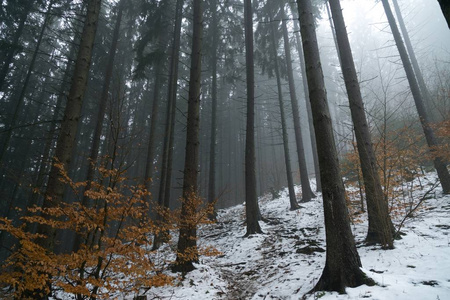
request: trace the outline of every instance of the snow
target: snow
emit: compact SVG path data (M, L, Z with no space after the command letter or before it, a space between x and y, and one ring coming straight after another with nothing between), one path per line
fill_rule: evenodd
M204 226L199 229L199 245L213 245L224 254L216 257L202 257L195 270L179 280L175 285L150 289L146 294L149 299L300 299L311 289L320 277L325 261L325 252L300 253L300 249L310 246L321 249L326 249L324 234L322 205L320 195L314 200L308 203L303 203L299 211L290 211L287 190L283 190L279 199L272 200L267 196L260 198L261 211L267 222L260 222L264 234L255 235L245 238L244 205L240 205L219 211L217 224ZM404 223L401 231L405 233L401 240L395 241L395 250L382 250L376 246L367 246L363 244L367 226L365 213L359 216L363 221L352 225L364 272L377 282L377 286L362 286L355 288L347 288L347 294L318 292L312 295L306 295L304 299L359 299L364 298L384 300L397 299L450 299L450 195L443 196L439 186L414 214L414 218L408 218ZM434 173L421 178L424 190L416 189L411 196L417 202L436 180ZM401 216L393 222L398 225L405 216ZM166 247L176 247L174 242Z

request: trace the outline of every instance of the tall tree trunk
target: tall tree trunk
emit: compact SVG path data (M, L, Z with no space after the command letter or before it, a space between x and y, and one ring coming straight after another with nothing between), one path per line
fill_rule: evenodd
M86 180L87 184L84 193L92 188L92 182L94 179L95 171L97 167L97 162L100 151L101 136L108 98L110 85L113 73L114 64L117 48L125 0L121 0L118 4L118 8L117 17L110 46L109 53L102 90L98 105L98 109L95 127L89 157L89 163L86 176ZM73 251L77 251L82 241L82 236L76 235L74 242ZM89 197L87 197L85 193L81 202L82 206L89 206Z
M396 23L391 9L388 0L382 0L385 12L401 58L403 65L410 87L425 136L426 140L431 152L435 157L433 160L444 194L450 194L450 174L445 163L435 152L434 148L439 145L439 143L430 125L429 119L425 109L421 93L405 47Z
M60 163L65 170L68 170L73 148L75 144L75 139L78 122L80 118L81 108L88 78L93 46L97 28L101 4L101 0L89 0L87 8L87 13L84 25L82 36L76 61L75 68L64 114L55 152L55 158L54 163ZM52 164L43 205L43 209L55 207L60 204L63 198L65 184L60 181L60 170L56 164ZM50 251L54 249L56 229L41 224L38 228L38 232L47 236L38 240L39 244ZM51 216L44 216L49 218Z
M350 227L348 211L346 206L345 191L341 175L328 104L316 35L311 0L297 0L300 22L300 27L303 45L309 92L316 136L322 188L327 250L325 266L321 277L313 290L337 291L345 294L345 286L354 287L364 284L374 284L361 270L361 263Z
M199 120L201 77L202 41L203 26L202 7L202 0L193 0L193 30L189 88L188 111L187 119L186 140L185 163L184 168L182 204L181 213L181 220L178 244L177 266L175 267L179 271L188 272L194 269L193 263L198 261L197 239L195 215L197 211L197 197L199 197L197 185L199 154L199 136L200 118Z
M211 134L209 151L210 151L208 191L208 203L213 204L215 200L216 178L216 157L217 123L217 55L218 39L219 35L218 28L217 3L217 0L213 0L211 3L212 20L211 25L211 31L213 36L212 41L212 54L210 63L212 70L212 76L211 99L212 103L211 126ZM216 214L215 209L210 216L211 219L216 219Z
M286 16L284 10L284 4L281 8L282 26L283 37L284 43L284 47L286 59L288 80L294 124L294 129L295 133L297 150L302 192L302 200L299 202L308 202L312 200L315 196L310 186L309 178L306 161L304 148L304 144L301 129L300 116L298 108L298 102L293 75L292 62L290 50L290 46L289 39L286 22Z
M311 143L313 158L315 175L316 179L316 191L321 193L322 187L321 189L320 171L317 153L316 138L315 138L313 121L310 101L309 98L309 93L307 83L306 73L304 59L303 50L299 34L299 30L297 22L294 22L294 28L297 46L298 55L300 60L300 65L302 77L302 82L307 110L309 129Z
M329 0L336 32L337 44L341 59L341 67L347 92L355 134L365 188L369 222L368 235L367 233L366 242L371 243L379 243L386 248L393 248L392 223L388 211L388 203L384 199L380 180L377 169L377 163L372 143L359 84L344 20L339 0Z
M67 57L67 63L62 80L54 110L51 120L52 120L46 136L43 152L39 165L38 173L34 182L34 187L40 191L44 191L45 180L48 172L50 157L52 156L53 148L55 141L55 134L59 125L59 119L62 114L63 104L67 91L71 73L73 69L72 61L76 51L76 44L73 40ZM40 192L38 193L32 193L27 203L27 207L33 207L34 205L38 205L41 194ZM30 227L27 227L27 231L33 232L34 225Z
M271 32L271 42L272 50L274 57L274 65L277 84L278 99L281 117L282 133L284 153L289 194L290 204L290 209L293 210L299 209L300 207L297 202L292 174L290 157L289 148L289 143L286 123L285 116L284 106L282 93L281 78L279 70L278 58L276 46L275 29L275 25L274 20L270 20Z
M167 182L170 187L171 178L167 175L169 160L169 153L171 141L171 137L174 131L172 130L175 124L176 99L177 91L178 69L180 46L181 27L182 19L182 9L184 2L183 0L177 0L176 4L175 15L174 38L171 48L171 57L169 73L168 92L168 97L166 115L166 123L164 136L162 160L160 184L158 200L158 205L163 205L165 197Z
M157 123L157 119L159 110L161 79L162 62L159 61L155 63L154 70L154 83L153 87L152 108L150 123L150 130L148 142L147 147L147 151L145 171L144 178L144 183L147 189L150 190L152 183L152 179L154 167L154 161L155 143Z
M95 126L92 144L89 157L89 165L86 178L87 184L85 191L89 190L91 187L91 181L93 180L99 154L100 142L101 142L100 138L102 132L106 109L107 102L109 93L109 89L113 73L114 64L117 48L125 0L121 0L118 5L118 11L109 52L108 62L106 68L102 91L99 101L98 106L97 118ZM83 197L82 205L87 205L88 197Z
M341 54L339 50L338 41L337 39L335 25L334 27L332 16L330 11L329 0L325 0L325 5L329 22L331 31L337 54L339 62L339 63L342 67L342 63Z
M256 188L255 150L255 103L254 80L253 36L253 25L252 0L244 0L244 15L245 37L246 59L246 73L247 95L246 131L245 156L245 188L246 210L246 219L247 229L246 236L258 233L263 233L258 222L259 212Z
M20 110L24 101L28 86L34 67L40 48L44 35L46 29L51 17L51 11L53 6L54 0L49 3L47 10L37 41L36 46L31 59L19 97L16 104L14 112L12 118L9 123L6 130L3 145L0 151L0 166L9 144L10 140L20 112Z
M439 3L441 7L441 9L446 20L449 28L450 28L450 4L448 0L438 0Z
M14 56L19 46L19 40L22 35L25 24L32 7L32 2L27 2L25 8L20 16L19 24L17 29L14 35L13 40L11 44L11 47L7 53L0 72L0 91L4 91L4 85L10 68L10 64L12 63Z
M165 119L166 121L163 144L162 163L160 177L160 181L158 199L158 205L169 208L170 200L171 175L173 151L174 132L176 112L178 69L180 46L182 15L182 11L184 0L177 0L176 4L175 13L174 37L171 48L170 67L169 71L168 88L166 115ZM156 235L154 239L153 249L157 249L160 245L162 241L161 236ZM160 221L161 217L158 213L156 219Z
M416 78L420 88L420 90L425 102L425 109L428 109L427 113L430 113L431 97L429 91L425 82L414 51L410 38L403 19L401 11L398 4L397 0L393 0L394 7L400 27L404 40L412 65Z

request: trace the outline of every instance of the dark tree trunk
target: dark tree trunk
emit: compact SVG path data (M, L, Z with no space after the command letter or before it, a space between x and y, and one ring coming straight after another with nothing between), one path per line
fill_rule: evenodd
M73 41L67 57L67 63L62 80L55 107L52 117L52 122L47 133L45 143L41 160L39 165L38 174L34 182L34 186L41 191L45 191L44 186L46 177L50 164L50 158L52 155L57 130L60 126L59 119L61 116L63 111L64 101L67 93L68 85L73 69L73 64L70 62L73 60L76 50L76 43ZM38 193L33 193L27 203L27 207L33 207L34 205L38 205L41 194L40 192ZM27 231L34 231L30 228L27 228Z
M10 64L11 64L18 48L19 48L19 40L22 35L25 24L29 14L32 7L31 1L27 3L25 8L20 16L20 19L18 27L14 35L12 43L10 48L6 55L6 57L3 63L2 67L0 71L0 91L3 91L4 85L10 68Z
M9 144L10 140L20 112L20 110L24 101L28 86L34 67L40 48L44 35L46 29L51 17L51 11L53 6L54 0L49 3L47 10L37 41L37 43L31 59L19 97L16 104L12 118L9 123L6 130L2 148L0 151L0 166Z
M375 153L373 149L372 143L359 84L346 28L339 0L329 0L335 28L338 47L341 59L341 67L344 79L350 107L362 172L366 194L369 223L368 233L366 238L366 242L371 243L379 243L386 248L393 248L392 224L388 210L388 203L385 201L377 168Z
M101 4L101 0L90 0L88 3L86 18L84 22L84 26L82 36L76 61L75 68L65 110L55 152L55 163L60 162L66 171L68 170L73 148L75 144L75 139L78 122L80 118L81 108L88 78L93 47L99 16ZM60 170L54 163L51 168L43 205L43 209L54 207L60 204L62 200L65 186L60 180ZM39 244L50 251L54 249L56 229L41 224L38 228L38 232L46 235L48 237L38 240Z
M254 80L254 69L253 46L253 25L252 0L244 0L244 15L245 37L246 59L246 73L247 95L246 131L245 156L245 188L246 210L246 219L247 229L246 236L258 233L262 233L258 220L259 211L256 187L255 151L255 103Z
M114 64L117 48L125 0L121 0L118 5L118 12L111 43L109 51L109 55L101 94L98 105L97 119L95 125L93 138L89 158L89 163L86 178L87 184L85 188L85 192L91 189L94 178L98 157L100 152L101 134L103 130L103 126L105 115L107 102L108 102L109 89L113 73ZM81 241L81 236L77 235L74 242L73 251L78 251ZM83 197L81 202L82 206L90 206L89 199L85 194Z
M316 191L321 193L322 187L321 189L320 171L317 153L316 138L315 138L313 121L310 101L309 96L304 59L303 50L299 34L298 24L294 21L294 28L297 46L298 56L299 54L301 72L302 76L302 82L304 93L307 111L310 136L313 158L315 175L316 179Z
M324 290L345 293L345 287L354 287L364 284L374 284L361 270L361 262L357 252L350 226L348 211L346 206L345 191L341 175L333 133L332 123L328 106L315 29L311 0L297 0L300 22L300 27L303 45L309 92L316 136L322 188L327 248L325 266L321 277L313 290Z
M290 46L288 33L286 23L286 18L283 5L281 8L282 26L284 45L287 67L287 71L291 103L293 115L294 127L296 142L300 174L302 194L302 200L299 202L308 202L312 200L315 196L310 186L309 178L306 161L304 148L304 144L301 129L300 116L298 108L298 103L293 75L292 62L290 50Z
M401 13L397 0L393 0L394 7L400 27L410 59L411 59L412 66L420 88L423 97L425 102L424 104L426 109L428 109L428 113L430 112L431 98L429 91L425 82L420 68L416 57L415 52L413 47Z
M216 184L216 155L217 115L217 52L219 32L218 30L217 1L218 0L212 0L211 5L212 16L211 31L213 36L212 41L212 53L211 60L212 76L211 99L212 103L211 126L210 151L208 191L208 203L213 204L216 198L215 194ZM210 216L211 219L216 219L216 214L215 209Z
M332 16L330 11L329 2L328 0L325 0L325 4L331 30L333 38L333 39L337 53L339 63L342 67L342 63L341 54L339 50L338 41L337 42L336 31L333 22Z
M172 165L174 133L176 110L177 84L178 76L178 67L180 46L182 15L182 11L184 0L176 0L175 16L174 37L171 48L171 53L168 86L168 94L166 114L166 121L163 145L162 162L160 180L158 199L158 205L169 208L170 200L171 172ZM157 249L160 245L162 241L161 236L156 235L154 240L153 249ZM161 216L157 213L156 219L160 220Z
M382 0L384 8L395 42L397 46L410 87L425 136L426 140L431 152L436 156L433 160L444 194L450 194L450 175L445 162L441 158L436 155L434 148L439 145L439 143L430 125L430 121L426 112L421 93L405 47L396 23L391 9L388 0Z
M275 24L274 20L270 20L271 32L271 42L272 50L274 58L274 65L277 84L278 99L281 117L282 133L284 153L289 194L290 204L290 209L293 210L299 209L300 207L297 202L292 174L290 157L289 148L289 143L286 123L285 116L284 106L282 93L281 78L279 70L278 58L276 46L275 29L276 24Z
M448 0L438 0L439 3L441 7L441 9L446 20L449 28L450 28L450 4Z
M153 87L152 108L150 123L150 130L147 148L146 164L144 178L144 183L147 189L150 190L152 183L152 179L154 167L154 160L155 144L157 121L159 110L161 78L162 63L159 61L155 63L154 70L154 83Z
M199 154L199 136L200 116L199 112L200 104L201 72L202 46L203 21L202 12L202 0L193 0L193 29L189 89L188 110L187 121L185 161L183 183L183 189L181 215L181 220L178 244L178 249L176 270L184 272L188 272L194 269L193 263L198 261L196 225L193 219L197 209L196 199L199 195L197 185Z
M178 62L180 54L181 25L184 0L177 0L175 11L175 16L174 37L171 48L169 74L169 78L167 96L166 125L164 131L164 135L162 159L161 174L158 199L158 205L163 205L168 208L169 206L171 177L172 155L171 156L173 142L173 138L175 123L176 104L177 96L178 66ZM158 242L153 245L157 247Z
M87 184L85 191L89 190L91 187L91 181L93 180L99 154L100 142L101 142L100 138L102 132L106 109L107 102L109 93L109 89L113 73L114 64L117 48L124 5L125 1L121 0L118 5L118 12L110 47L108 60L106 68L102 91L98 105L97 119L96 121L92 145L89 157L89 165L86 178ZM87 197L83 197L82 205L87 205Z

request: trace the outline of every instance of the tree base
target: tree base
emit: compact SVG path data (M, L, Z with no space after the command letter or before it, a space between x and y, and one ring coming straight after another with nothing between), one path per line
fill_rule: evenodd
M382 249L387 250L394 249L393 240L387 243L384 243L380 234L376 232L372 231L369 231L366 237L365 242L366 245L381 245Z
M307 203L312 201L312 198L303 198L298 202L303 203Z
M291 203L290 210L290 211L294 211L299 209L302 207L297 203Z
M180 272L184 274L185 274L194 270L195 270L195 268L193 264L193 262L189 261L185 262L176 262L171 268L172 272Z
M342 294L346 294L345 287L357 287L363 285L373 286L376 285L375 281L369 277L359 268L353 268L349 267L341 270L340 274L331 274L326 264L323 272L321 277L313 289L306 294L311 294L318 291L334 291Z

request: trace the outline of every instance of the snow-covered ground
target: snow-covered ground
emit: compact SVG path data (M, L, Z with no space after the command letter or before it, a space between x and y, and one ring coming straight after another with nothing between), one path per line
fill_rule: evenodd
M217 257L202 257L197 269L178 281L176 285L150 289L146 294L149 299L301 299L305 293L312 289L320 276L325 262L325 245L322 208L320 195L311 202L302 204L302 208L297 211L290 211L287 190L283 190L280 198L272 200L267 196L260 199L262 215L268 220L261 223L264 233L245 238L244 213L244 206L240 205L219 211L217 224L204 226L199 231L199 245L213 245L224 254ZM414 218L409 218L404 222L402 230L405 234L402 239L395 242L395 250L382 250L377 247L364 245L363 241L367 227L366 216L361 214L363 222L356 222L352 225L364 271L377 282L378 286L351 288L347 288L347 294L327 293L320 292L305 296L305 299L357 299L364 298L384 300L395 299L430 299L439 300L450 299L450 196L443 196L439 186L414 214ZM420 180L424 187L415 191L412 196L417 202L436 180L434 174L428 174ZM403 220L400 215L394 222L397 226Z

